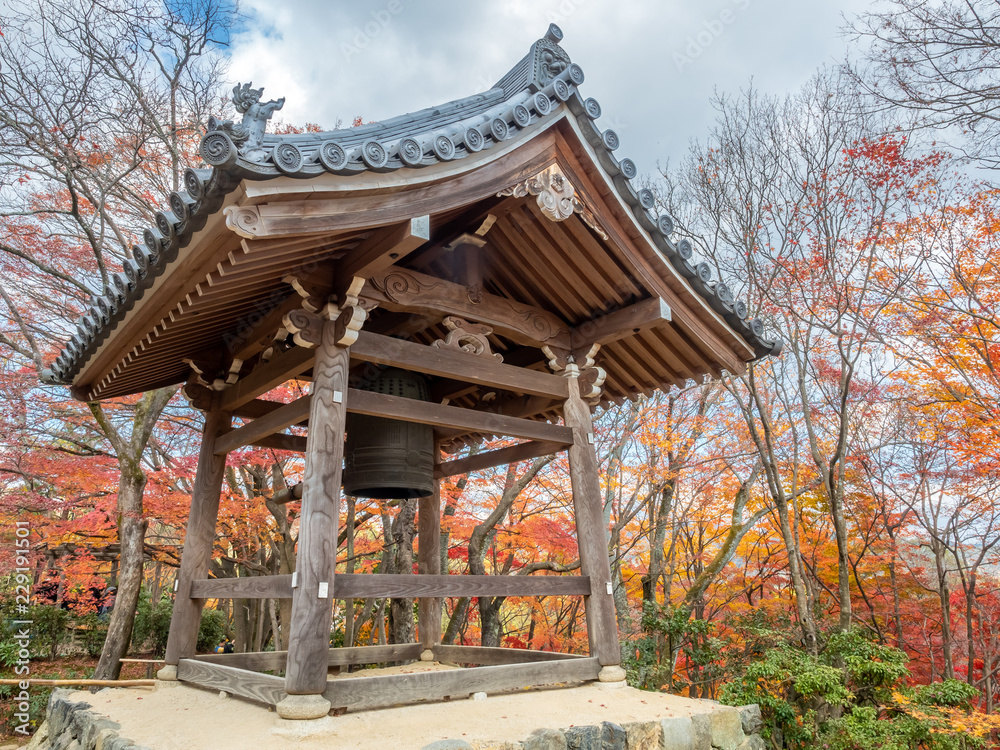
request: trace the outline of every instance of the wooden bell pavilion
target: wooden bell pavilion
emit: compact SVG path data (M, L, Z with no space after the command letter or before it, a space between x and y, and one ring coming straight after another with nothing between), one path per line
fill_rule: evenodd
M79 400L101 400L179 383L193 406L205 412L204 430L162 679L177 679L271 704L286 718L314 718L341 707L354 709L566 681L623 680L591 415L594 409L725 370L733 372L781 348L705 264L693 261L690 242L671 240L672 220L656 213L653 193L633 188L636 165L615 155L619 136L596 125L601 106L578 92L585 75L560 46L562 33L554 24L518 64L487 92L385 121L331 132L270 136L264 126L283 100L267 102L248 83L233 90L241 122L211 120L199 152L205 166L191 169L103 295L98 297L45 378L69 385ZM439 559L439 478L568 450L581 575L467 576L442 574ZM296 572L289 576L207 579L226 456L245 445L303 452L305 481L290 492L302 498ZM585 600L590 656L441 645L441 597L579 595ZM372 497L419 497L419 575L348 575L335 573L341 486ZM195 656L200 611L206 598L292 598L289 652ZM418 598L420 643L330 649L334 598ZM465 669L328 681L328 667L422 658L474 665ZM448 452L485 436L505 436L522 442L466 458L447 458ZM261 398L288 379L311 380L311 394L287 404ZM308 438L287 430L308 425Z

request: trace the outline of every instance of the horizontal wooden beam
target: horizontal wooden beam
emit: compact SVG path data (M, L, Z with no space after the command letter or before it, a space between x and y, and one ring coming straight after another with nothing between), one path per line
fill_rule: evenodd
M464 474L553 454L566 448L566 444L550 441L532 441L437 464L434 473L436 479Z
M228 693L269 705L276 705L287 696L284 678L260 673L221 664L215 664L189 658L183 658L178 661L177 676L178 680L207 688L224 691Z
M191 584L191 598L196 599L271 598L292 598L292 575L253 576L234 578L222 578L194 580Z
M356 389L349 389L346 399L346 405L349 412L432 425L439 428L454 428L476 433L513 437L529 440L555 441L568 446L573 442L573 431L568 427L480 411L432 403Z
M222 392L220 403L221 410L233 412L239 407L304 372L312 368L315 357L315 350L299 347L294 347L286 351L278 354L268 362L258 366L246 376Z
M227 433L216 439L214 447L216 455L223 455L237 448L249 445L259 440L300 422L304 421L308 418L311 399L311 395L306 395L269 413Z
M580 655L555 652L510 648L499 648L476 646L450 645L434 645L433 650L435 661L460 664L493 665L527 663L548 662L566 659L574 659L587 658Z
M365 574L335 574L331 595L337 599L360 598L435 598L469 596L550 596L591 595L590 577L561 575L510 575L488 576L456 575ZM292 575L275 575L237 578L204 579L192 581L190 598L201 599L266 598L290 598L292 594Z
M548 575L536 576L502 575L496 576L446 575L376 574L336 574L333 590L333 598L417 598L424 597L437 598L467 596L550 596L589 595L591 591L590 578L585 576Z
M471 298L470 291L466 286L408 269L391 268L368 279L360 295L379 303L381 307L393 311L440 315L451 315L490 326L495 333L523 345L570 348L570 330L568 325L552 312L500 296L483 292L475 302Z
M418 659L423 648L419 643L339 648L329 649L328 666L345 666L374 664L397 661L406 661ZM273 652L260 652L199 655L193 658L199 661L258 671L284 670L287 662L287 651L275 651Z
M666 301L658 297L654 297L633 304L629 306L598 317L574 327L571 333L571 342L574 349L595 344L607 344L630 335L637 333L643 329L671 320L671 310Z
M307 440L306 436L298 435L293 435L281 432L266 436L253 441L247 445L249 446L282 450L301 453L305 453Z
M560 376L488 361L484 358L465 353L427 346L361 330L357 340L351 347L351 359L398 367L435 376L448 377L465 382L522 393L560 399L568 398L568 380Z
M370 235L364 242L339 261L335 273L336 279L350 279L357 276L367 278L369 275L383 271L427 242L430 236L430 216L424 215L377 230Z
M554 660L534 663L476 667L443 671L421 672L398 676L357 677L329 680L323 695L336 708L362 710L404 703L467 696L476 692L489 693L570 682L580 682L596 679L601 668L596 656L587 658Z

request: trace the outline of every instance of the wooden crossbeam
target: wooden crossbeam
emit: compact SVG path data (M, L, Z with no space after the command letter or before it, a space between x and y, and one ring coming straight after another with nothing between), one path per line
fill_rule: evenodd
M311 396L307 395L302 397L242 426L220 436L215 442L214 451L216 455L223 455L237 448L245 446L307 419L309 412Z
M329 649L328 666L345 666L375 664L386 662L416 660L423 649L419 643L339 648ZM199 655L193 658L198 661L257 671L276 670L284 670L287 659L288 651L275 651L271 652L259 652ZM502 649L508 651L513 649ZM471 661L464 663L475 663Z
M430 223L429 216L425 215L377 230L363 243L352 251L338 263L335 274L336 279L366 278L370 275L384 270L415 250L428 241L430 236Z
M220 410L231 412L290 379L295 377L312 368L315 357L314 350L301 347L293 347L254 369L250 374L240 380L221 393Z
M323 695L336 708L362 710L416 701L439 700L448 697L463 697L479 691L492 692L596 679L600 670L598 658L588 658L552 660L534 663L476 667L461 669L407 674L404 680L394 676L358 677L330 680Z
M426 402L411 399L349 388L347 396L347 408L349 412L432 425L443 428L455 428L477 433L507 436L529 440L555 441L565 445L573 443L573 431L567 427L497 414Z
M548 662L566 659L574 659L587 658L580 655L555 652L523 649L438 644L433 647L435 661L459 664L491 665Z
M447 476L552 453L572 443L573 433L567 427L500 414L438 404L354 389L347 389L347 408L349 412L432 425L439 429L507 436L541 442L548 445L515 446L497 451L495 456L463 459L445 469L451 473L438 476ZM245 446L253 446L301 452L306 452L307 437L281 433L289 426L305 422L309 414L310 396L306 395L291 403L259 410L263 415L219 437L214 448L217 456ZM564 384L568 381L552 376L556 382Z
M447 377L466 382L528 394L564 399L568 396L568 384L565 378L555 375L489 361L461 352L427 346L361 330L357 341L351 347L351 359L398 367L430 375Z
M568 393L567 379L556 375L490 361L482 358L474 359L467 353L432 347L362 330L351 349L352 360L377 363L483 386L564 400ZM261 365L222 393L219 408L240 417L259 418L279 407L272 402L258 400L259 396L312 368L315 356L314 350L301 347L293 347Z
M480 301L474 303L470 298L469 289L465 286L407 269L391 268L379 274L372 276L364 286L361 295L379 303L383 308L394 311L437 315L452 315L491 326L495 332L521 344L539 347L544 345L567 349L570 344L570 329L564 321L549 311L489 293L482 293Z
M401 598L479 596L589 596L591 592L591 580L585 576L551 575L529 576L508 575L492 576L451 575L369 574L335 574L332 596L337 599L362 598ZM275 575L238 578L204 579L191 581L191 599L235 599L291 598L292 594L292 575Z
M363 710L405 703L465 696L478 691L493 692L592 680L598 677L600 666L597 657L576 657L561 655L535 660L537 652L524 652L522 663L507 663L443 671L421 672L402 676L387 675L328 680L323 695L336 708ZM287 695L283 678L233 666L238 663L252 663L259 669L282 669L287 658L285 651L272 654L232 654L223 656L237 657L225 663L204 657L179 659L177 679L200 686L222 691L269 705L277 705ZM490 659L494 655L482 649L480 656L464 651L460 653L453 647L436 647L434 652L446 648L441 658L468 659L464 663L475 663L476 659ZM384 660L404 660L418 656L421 644L401 644L389 647L394 652ZM349 651L354 649L333 649L330 666L336 665L334 654L338 651ZM376 661L357 661L352 654L347 663L380 663ZM514 649L489 649L490 652L510 651Z
M671 310L666 301L658 297L654 297L582 323L571 330L571 342L574 349L595 344L607 344L638 332L651 326L671 321Z
M224 578L195 580L191 582L191 599L218 599L247 598L252 599L275 598L291 598L292 586L292 575L252 576L236 578Z
M219 690L270 705L276 705L287 696L284 678L260 673L227 665L210 663L190 658L183 658L178 661L177 674L178 680L192 683L199 686Z
M553 454L566 448L564 444L551 441L531 441L524 443L441 463L435 466L435 478L441 478L465 474L507 464Z
M298 435L293 435L281 432L259 438L249 443L250 446L304 453L306 449L307 440L306 436Z
M590 579L582 576L552 575L534 576L413 575L404 574L338 574L335 579L334 598L400 598L477 596L552 596L589 595L591 590Z

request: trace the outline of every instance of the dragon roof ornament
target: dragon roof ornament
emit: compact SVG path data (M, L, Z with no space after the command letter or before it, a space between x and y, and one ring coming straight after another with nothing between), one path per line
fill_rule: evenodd
M215 164L222 155L225 163L230 161L230 154L234 146L239 156L252 162L262 162L270 154L262 147L267 121L284 106L285 98L260 103L264 88L252 89L252 82L234 85L232 102L237 111L243 115L240 123L236 124L231 120L221 121L214 117L209 117L207 132L201 142L200 154L205 162ZM231 160L235 163L235 157Z

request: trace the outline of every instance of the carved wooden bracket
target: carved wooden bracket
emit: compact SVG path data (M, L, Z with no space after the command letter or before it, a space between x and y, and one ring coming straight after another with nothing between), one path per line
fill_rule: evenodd
M368 309L355 298L349 298L355 301L351 303L347 303L340 307L331 304L327 306L326 311L333 321L335 326L334 339L335 343L341 346L349 346L355 342L362 327L368 316Z
M482 293L480 303L470 299L469 291L465 286L417 272L396 267L368 279L360 296L375 302L392 311L437 315L443 313L488 324L498 334L525 345L538 346L543 344L568 347L570 339L568 326L559 317L548 311L488 293Z
M300 308L286 313L283 319L283 327L290 332L296 345L305 348L314 348L322 342L322 331L325 321L320 315L305 309Z
M248 239L252 239L262 234L261 218L257 206L230 206L223 209L227 227L238 235Z
M582 221L604 240L608 240L608 235L600 226L593 214L576 195L574 187L559 169L557 165L551 165L540 173L518 184L497 192L497 197L524 197L528 195L536 196L537 204L545 216L554 221L563 221L575 214L579 214Z
M196 375L192 375L192 378L181 388L181 392L184 397L194 409L207 412L212 408L216 400L216 396L215 392L203 384L196 382Z
M225 364L217 362L211 363L199 360L191 359L184 360L191 368L192 374L188 382L193 385L203 386L216 391L221 391L238 380L244 361L237 357Z
M459 318L449 316L444 319L443 323L450 330L444 340L436 340L432 345L437 348L451 349L502 362L503 358L501 354L492 352L490 343L487 337L494 332L492 328L479 324L469 323Z
M324 327L328 321L334 325L333 342L339 346L347 347L355 342L369 312L376 305L367 300L362 301L350 294L342 305L327 302L318 313L301 308L285 314L283 321L284 328L290 332L296 345L307 348L313 348L321 343Z
M542 351L548 359L549 366L554 372L561 373L566 377L578 380L582 398L592 403L596 402L601 398L603 391L603 386L607 376L606 371L595 363L595 357L601 345L596 343L589 346L572 350L543 347Z
M329 291L320 284L312 280L291 274L284 276L282 281L291 285L298 294L302 300L302 307L309 312L318 313L325 305L329 298Z
M602 367L595 366L582 370L579 375L578 381L582 398L592 404L599 402L603 394L603 388L607 375L606 371Z

